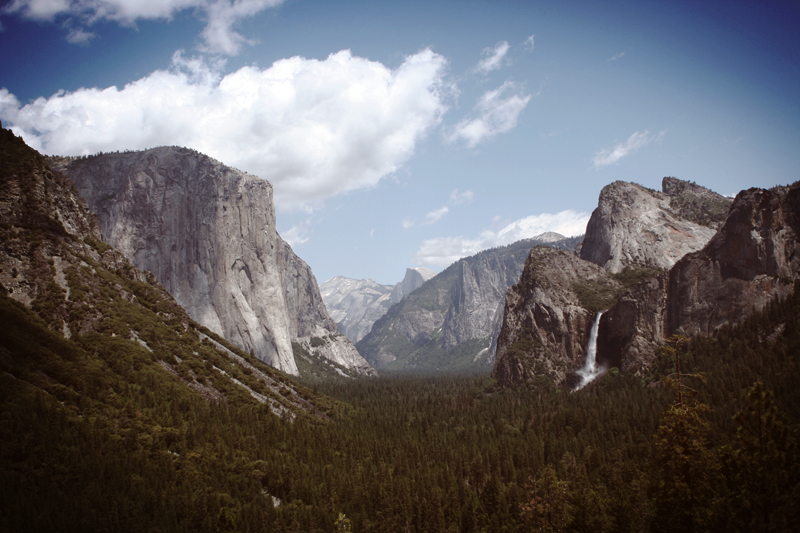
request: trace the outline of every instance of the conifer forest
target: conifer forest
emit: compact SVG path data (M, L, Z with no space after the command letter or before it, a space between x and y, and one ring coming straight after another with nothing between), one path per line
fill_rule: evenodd
M323 416L280 417L245 394L224 402L208 402L158 368L146 350L124 350L98 339L73 342L49 331L30 311L2 295L2 344L25 351L32 376L3 355L4 372L0 376L0 528L4 531L464 531L794 531L800 509L800 465L798 449L800 346L800 290L793 297L778 300L737 326L722 328L713 338L669 339L652 373L643 379L611 370L581 391L558 390L546 377L518 389L500 389L488 376L396 377L310 382L297 390L324 410ZM45 374L59 377L59 383L49 387Z

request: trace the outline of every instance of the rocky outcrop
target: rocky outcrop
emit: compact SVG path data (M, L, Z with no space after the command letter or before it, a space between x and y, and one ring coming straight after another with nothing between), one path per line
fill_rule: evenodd
M492 249L458 261L434 277L393 307L373 325L372 330L357 345L359 351L375 367L400 371L435 372L484 369L494 361L491 349L493 332L499 332L504 297L507 288L518 281L530 249L543 241L536 238L520 241L509 246ZM543 239L549 246L574 249L580 239L562 237L559 241L549 234Z
M109 154L85 158L53 159L53 163L70 177L99 219L104 239L130 258L137 267L153 272L161 283L188 312L193 319L269 364L290 374L298 373L290 342L316 336L340 345L331 350L359 366L366 365L346 338L337 338L336 326L327 314L310 268L298 258L276 232L272 188L268 182L226 166L193 150L173 147L163 147L140 152Z
M712 238L725 216L730 205L730 200L702 187L688 182L667 177L663 179L662 186L663 192L654 191L633 183L617 181L605 187L601 192L597 209L592 213L580 251L580 258L602 266L612 273L620 272L627 266L669 269L684 255L699 250Z
M662 272L656 276L640 283L621 296L609 310L603 314L599 327L597 353L598 363L607 368L616 367L625 372L643 374L654 361L659 347L667 336L666 329L667 293L670 274Z
M407 295L411 293L437 274L433 271L423 267L407 268L404 279L393 287L390 297L392 303L398 303Z
M382 285L370 279L366 280L357 280L338 276L320 284L320 291L327 309L340 331L354 342L361 340L371 329L374 322L384 315L392 304L391 297L393 286L389 285Z
M557 384L566 382L569 374L581 366L585 357L590 331L598 311L619 291L620 285L605 269L579 258L573 253L537 246L531 250L519 282L511 287L506 294L503 324L497 342L497 351L493 375L502 386L515 386L526 382L536 375L549 375Z
M629 372L644 373L653 360L660 344L671 335L709 335L722 325L741 321L776 297L789 295L800 270L800 251L797 239L800 216L800 184L770 190L752 189L740 193L733 202L729 213L719 231L702 250L685 256L668 271L635 287L627 293L602 317L598 342L598 358Z
M667 317L667 334L708 335L724 323L740 321L749 315L753 309L760 310L773 298L790 294L800 271L800 244L797 237L800 232L800 182L788 187L778 187L770 190L750 189L737 195L729 214L719 232L702 251L686 256L672 268L669 278Z

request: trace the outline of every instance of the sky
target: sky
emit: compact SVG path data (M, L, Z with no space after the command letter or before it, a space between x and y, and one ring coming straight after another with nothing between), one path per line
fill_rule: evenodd
M582 234L603 186L620 179L659 190L664 175L690 180L727 196L746 188L792 184L800 176L800 2L739 1L580 1L464 0L454 1L246 0L4 0L0 7L0 121L44 154L75 155L173 145L190 147L273 183L279 231L321 282L338 275L393 284L402 279L406 268L422 266L439 271L461 257L552 230L570 236Z

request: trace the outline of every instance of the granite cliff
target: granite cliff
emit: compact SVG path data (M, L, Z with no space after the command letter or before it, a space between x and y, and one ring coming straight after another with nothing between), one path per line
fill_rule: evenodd
M789 295L800 270L800 259L797 236L800 217L800 184L768 190L752 189L741 192L733 202L727 217L717 233L702 250L684 256L668 271L626 293L602 318L598 342L598 358L605 360L609 366L619 366L623 371L644 372L655 356L658 346L670 335L711 335L723 324L740 322L756 310L760 310L772 299Z
M151 274L137 268L120 252L101 240L101 226L70 180L47 164L47 160L8 130L0 129L0 321L0 369L5 379L4 399L19 394L41 393L71 415L123 434L133 411L130 406L144 397L139 391L147 391L147 409L160 400L185 405L185 401L261 405L274 414L292 421L298 417L329 419L320 407L325 401L193 321Z
M104 240L125 254L137 267L151 272L193 319L274 367L293 375L299 374L292 347L293 341L311 349L311 341L316 338L314 351L343 365L369 373L374 372L360 356L347 338L340 335L324 307L315 279L310 269L276 232L272 188L268 182L234 169L195 151L176 147L162 147L144 151L108 154L83 158L52 158L51 163L71 179L98 219Z
M601 191L598 206L591 216L580 251L581 258L599 265L614 273L620 272L627 266L641 266L659 269L669 269L684 255L701 249L712 237L724 219L730 205L730 200L698 185L666 176L662 182L662 192L653 191L637 184L618 181L607 186Z
M518 281L528 253L533 246L546 242L548 246L573 249L581 239L547 235L542 239L528 239L506 246L484 251L458 261L425 283L394 306L374 324L371 331L357 345L359 351L375 367L394 371L431 373L486 369L495 359L491 349L493 336L499 329L506 289Z
M615 366L626 372L644 374L655 358L658 347L671 335L712 335L722 324L739 322L775 297L789 295L800 268L797 239L800 217L800 184L768 190L752 189L740 193L732 203L701 187L672 178L664 178L663 193L655 193L636 185L617 182L603 189L598 209L593 213L580 254L606 269L617 288L606 290L575 268L564 268L573 285L586 284L581 309L605 310L599 323L596 360L605 368ZM533 309L550 308L547 303L554 302L564 316L574 316L575 300L564 297L563 284L542 284L541 279L560 279L562 273L548 270L544 262L530 259L518 285L508 292L503 329L499 338L494 375L506 385L518 384L537 374L548 375L558 383L571 385L570 373L581 364L567 357L568 348L545 344L541 339L557 337L570 330L580 344L587 338L590 325L585 322L572 329L563 325L567 320L534 320ZM718 231L705 241L705 229ZM723 206L730 206L724 217L719 216ZM558 365L571 361L571 367L565 370Z

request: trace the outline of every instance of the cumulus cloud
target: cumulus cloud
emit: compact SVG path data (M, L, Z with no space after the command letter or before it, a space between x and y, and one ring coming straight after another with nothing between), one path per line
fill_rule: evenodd
M441 56L427 49L406 58L396 70L341 50L322 61L297 57L280 60L264 70L251 65L223 76L203 60L188 60L176 53L171 70L157 71L120 89L83 88L71 93L61 92L23 105L5 89L0 89L0 119L35 148L47 154L77 155L125 149L142 149L162 145L187 146L272 182L278 206L284 208L312 207L330 196L374 185L401 167L413 154L417 142L440 121L446 109L440 89L447 61Z
M474 69L477 71L484 74L500 68L504 65L504 61L510 48L508 41L502 41L493 48L485 48L482 53L482 58Z
M622 158L650 143L661 140L666 132L661 132L658 136L650 135L646 129L644 132L636 132L629 137L627 141L620 143L609 149L605 149L597 152L593 158L593 163L595 167L610 165L618 162Z
M589 214L570 210L565 210L555 214L546 213L538 215L532 215L513 222L496 232L491 230L483 230L476 238L454 237L444 237L425 240L421 246L415 254L415 259L419 264L440 267L446 267L461 258L475 254L483 250L499 246L504 246L523 239L535 237L547 232L555 232L569 237L583 234L589 219Z
M60 17L75 17L88 27L98 21L111 21L127 26L134 26L138 19L169 19L179 12L188 9L192 9L205 19L207 24L202 33L204 41L203 49L215 53L234 55L240 51L242 45L249 41L233 29L236 24L266 9L280 5L285 0L14 0L2 9L2 13L40 21L53 21ZM86 44L90 33L78 28L70 30L66 40L75 43Z
M465 119L457 123L446 136L446 141L453 142L463 140L470 148L501 133L504 133L516 127L519 116L531 99L531 95L525 95L515 83L506 81L501 87L484 93L477 104L475 110L477 117Z

